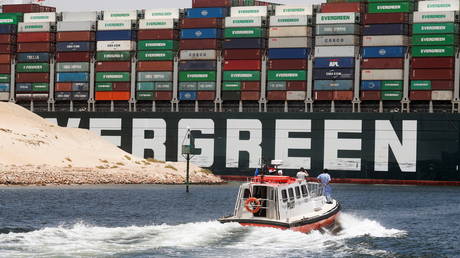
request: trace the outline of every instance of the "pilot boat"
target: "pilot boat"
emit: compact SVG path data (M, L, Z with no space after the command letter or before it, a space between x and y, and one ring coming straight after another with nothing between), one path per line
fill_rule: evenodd
M326 197L322 193L322 186L318 183L305 180L301 180L287 176L282 176L270 175L268 176L260 175L254 177L249 181L241 185L238 193L234 210L233 215L218 219L222 223L226 223L237 222L244 226L269 227L285 230L287 229L299 232L308 233L313 230L319 230L328 229L334 232L339 227L336 221L341 209L340 203L334 199L327 202Z

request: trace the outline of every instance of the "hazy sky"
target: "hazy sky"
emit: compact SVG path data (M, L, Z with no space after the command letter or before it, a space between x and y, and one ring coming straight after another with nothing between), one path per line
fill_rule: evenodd
M57 7L57 11L88 11L111 10L135 10L159 8L190 8L191 6L192 0L123 0L73 0L75 1L67 0L45 0L45 5L53 6ZM309 5L307 4L326 2L321 0L280 0L276 1L270 1L275 3L298 5Z

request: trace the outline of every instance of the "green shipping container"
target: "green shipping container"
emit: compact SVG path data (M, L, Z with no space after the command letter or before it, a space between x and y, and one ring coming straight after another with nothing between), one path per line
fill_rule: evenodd
M384 91L388 90L389 91L395 91L402 90L403 88L403 81L386 81L386 80L381 82L381 90Z
M130 80L130 73L128 72L100 72L96 73L96 81L99 82L129 82Z
M49 90L49 84L47 83L33 83L32 86L32 91L37 92L48 92Z
M303 81L307 79L307 75L305 70L271 70L273 71L268 71L268 80L271 81Z
M384 100L394 100L398 101L402 99L402 92L400 91L382 91L381 94L381 99Z
M224 71L223 78L224 81L260 81L261 75L260 71Z
M432 88L431 81L411 81L410 88L412 90L431 90Z
M23 14L21 13L0 13L0 24L15 24L17 25L18 23L23 21Z
M258 38L265 37L264 29L262 28L226 28L224 31L224 37L227 38Z
M149 101L147 100L153 101L154 99L154 93L152 92L137 92L136 95L136 99L139 100L145 100Z
M18 63L16 67L16 71L22 73L32 73L36 72L43 73L49 72L49 68L50 68L48 63Z
M456 45L458 41L454 34L436 34L434 35L413 35L412 38L412 45Z
M177 41L169 40L140 40L142 41L138 41L138 49L139 51L152 50L174 50L178 48L178 43Z
M158 61L169 60L173 60L174 58L175 53L172 51L166 50L164 51L142 51L138 52L138 60L141 61Z
M108 51L110 52L97 52L96 57L97 61L128 61L131 59L131 55L130 52L126 51L116 52Z
M242 83L240 82L223 82L222 86L222 90L225 91L240 91L241 89Z
M112 91L112 83L96 83L95 86L95 91Z
M414 9L414 4L411 2L394 2L392 3L369 3L368 6L368 13L402 13L400 12L408 13L412 12Z
M455 52L455 48L452 46L415 46L413 47L412 48L412 56L415 57L445 57L454 56Z
M415 34L435 34L456 33L458 32L458 28L457 24L453 23L416 23L414 24L413 25L413 29L412 33Z
M216 81L216 72L214 71L185 71L183 72L179 72L179 80L182 81L187 82L206 81Z
M0 83L9 83L10 81L10 75L8 74L0 74Z
M137 90L140 91L154 91L155 87L155 83L153 82L138 82L137 85Z

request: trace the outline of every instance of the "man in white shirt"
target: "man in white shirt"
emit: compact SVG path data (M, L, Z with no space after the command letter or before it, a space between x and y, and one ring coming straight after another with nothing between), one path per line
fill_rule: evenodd
M301 167L299 172L298 172L296 176L299 181L303 181L306 180L309 175L307 171L302 167Z
M328 204L332 203L331 194L332 194L332 190L330 184L331 178L329 174L327 169L324 169L322 173L316 178L319 179L323 188L323 194L326 198Z

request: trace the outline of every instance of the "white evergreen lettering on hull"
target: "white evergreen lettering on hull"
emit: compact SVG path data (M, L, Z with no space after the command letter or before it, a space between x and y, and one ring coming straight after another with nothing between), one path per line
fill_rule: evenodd
M324 168L332 170L361 171L361 158L338 158L338 150L353 150L360 151L362 148L362 139L339 139L339 133L362 133L362 120L325 120L324 145Z
M163 119L139 119L135 118L133 121L132 146L132 155L139 157L144 157L144 150L153 150L153 158L162 161L166 160L166 121ZM145 138L145 131L153 131L153 138Z
M187 127L189 127L191 131L199 131L203 134L208 134L213 135L215 126L213 119L181 119L178 124L178 150L177 161L185 161L182 155L182 144L188 145L188 138L183 142L184 138L186 137L187 131ZM194 138L195 145L195 149L200 149L202 154L193 156L192 163L204 167L211 167L214 163L214 138L210 139L198 138Z
M66 125L62 126L64 127L71 128L80 128L80 124L81 118L69 118ZM46 120L56 125L58 125L58 123L57 118L46 118Z
M311 169L311 157L289 157L288 152L290 149L311 150L311 138L290 138L288 133L295 132L307 133L311 132L311 120L287 120L276 120L275 153L275 160L283 160L283 165L279 168L288 169L297 169L303 167L307 169Z
M120 118L98 118L96 119L90 119L89 122L89 126L90 130L97 134L101 136L106 140L119 147L121 147L121 136L106 136L102 135L102 131L119 131L123 128L121 128L122 119Z
M388 120L375 120L375 163L374 170L377 171L388 172L389 154L390 148L394 155L399 166L402 172L416 172L417 154L417 121L413 120L403 121L402 136L401 141L398 137L390 121Z
M256 119L227 119L226 157L226 168L238 168L239 160L239 152L247 152L249 155L249 168L255 168L260 167L259 161L260 161L262 154L262 150L261 146L262 140L262 125L260 120ZM249 139L245 140L240 140L240 132L249 132Z

